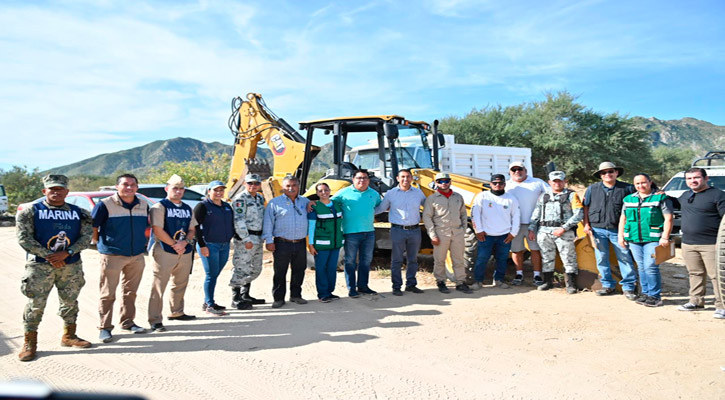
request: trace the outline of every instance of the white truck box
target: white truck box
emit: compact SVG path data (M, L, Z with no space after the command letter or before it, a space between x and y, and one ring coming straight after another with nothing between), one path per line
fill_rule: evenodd
M526 148L476 145L455 143L454 135L444 135L446 144L439 150L441 170L447 172L489 180L492 174L499 173L509 177L508 167L511 162L519 161L524 163L530 175L532 170L531 163L531 148Z
M441 171L488 180L495 173L503 174L508 177L508 167L511 162L520 161L524 163L528 171L532 171L531 164L531 148L525 148L463 144L456 144L453 135L445 135L445 146L439 149L439 158ZM368 144L352 148L346 155L346 161L350 161L357 166L369 170L379 177L383 176L379 170L378 145L372 139ZM424 169L432 166L430 153L422 148L418 143L420 139L412 138L401 138L400 146L406 150L403 158L399 160L403 168L414 168L413 159ZM429 143L432 143L432 137L429 137Z

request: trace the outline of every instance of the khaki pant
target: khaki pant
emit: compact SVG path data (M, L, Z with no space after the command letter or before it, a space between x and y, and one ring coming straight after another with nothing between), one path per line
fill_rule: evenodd
M184 315L184 297L186 288L188 284L192 263L192 253L180 254L166 252L158 243L153 246L152 254L154 259L153 278L151 293L149 300L148 313L149 323L152 325L162 322L163 299L163 295L170 278L172 279L169 302L170 308L170 316L174 317Z
M682 255L685 261L689 276L690 290L689 288L690 303L700 306L704 304L704 298L706 294L706 278L710 279L714 290L715 300L715 309L724 309L722 295L717 279L716 245L690 245L682 243Z
M125 256L101 254L100 299L99 309L100 321L99 329L113 330L112 319L113 305L116 298L116 289L120 280L122 288L122 303L120 309L120 322L122 327L127 328L133 325L136 311L135 305L136 293L142 277L145 263L143 254L135 256ZM121 281L121 274L124 275Z
M437 282L446 282L446 258L449 252L453 267L456 284L460 284L464 282L465 276L465 262L464 258L465 250L465 230L458 228L452 230L452 235L438 235L440 242L437 246L434 246L434 275Z

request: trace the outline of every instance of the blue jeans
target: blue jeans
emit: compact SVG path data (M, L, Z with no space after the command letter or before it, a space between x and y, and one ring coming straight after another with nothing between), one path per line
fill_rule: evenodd
M402 265L405 255L407 268L406 273L406 287L417 286L416 274L418 269L417 257L420 249L422 237L420 228L409 230L405 230L399 227L393 226L391 230L392 251L391 254L391 277L393 289L401 289L402 283Z
M630 243L629 247L636 262L638 267L639 277L642 293L649 296L659 299L661 298L661 277L659 265L655 264L655 260L653 257L656 247L660 244L657 242L651 242L640 244Z
M601 277L601 281L603 288L614 288L617 282L613 279L610 263L610 249L609 245L612 244L617 258L622 279L620 282L624 291L634 291L636 288L636 275L634 269L634 263L631 255L628 249L620 246L618 242L618 234L617 229L592 228L592 232L596 242L595 256L599 273Z
M203 285L206 305L212 305L216 304L214 300L214 293L218 277L228 260L230 249L230 243L208 243L207 241L206 246L209 251L209 257L205 257L201 255L200 248L197 243L197 251L200 255L203 266L206 276Z
M477 257L474 268L474 279L478 282L483 282L488 262L493 252L495 259L494 281L499 281L504 279L507 267L508 254L511 248L511 242L503 243L509 234L497 236L487 235L484 241L478 241L477 250Z
M345 277L348 290L363 289L368 289L369 275L375 241L374 231L369 232L363 232L347 234L344 235L345 239L344 249L345 255Z
M336 283L337 269L337 265L340 249L334 249L330 250L319 250L315 257L315 272L317 292L318 299L329 297L334 290Z

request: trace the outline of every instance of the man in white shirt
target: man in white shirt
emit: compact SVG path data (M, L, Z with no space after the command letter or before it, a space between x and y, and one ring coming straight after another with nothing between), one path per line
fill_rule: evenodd
M471 212L471 216L478 241L478 252L474 270L474 278L477 282L471 287L475 290L481 289L488 261L493 253L496 260L496 266L494 274L494 285L501 288L509 287L504 281L508 256L512 241L520 231L520 214L518 201L514 196L505 191L506 183L505 176L501 174L494 174L491 179L491 190L482 192L476 195Z
M526 249L524 242L525 239L531 254L531 260L534 272L534 284L538 286L544 283L541 273L542 267L540 248L535 240L529 240L528 235L528 229L529 223L539 197L544 193L550 191L550 187L541 179L527 175L527 170L524 162L512 162L509 166L510 179L506 182L506 191L515 197L519 203L520 211L520 222L521 226L515 238L513 239L511 248L513 261L516 266L516 275L512 283L520 286L523 282L523 271L524 253Z

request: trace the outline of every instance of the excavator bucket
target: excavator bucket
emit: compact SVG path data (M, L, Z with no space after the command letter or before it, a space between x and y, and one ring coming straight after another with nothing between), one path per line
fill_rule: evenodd
M584 233L581 222L577 229L577 238L575 242L579 272L577 282L577 286L581 289L597 290L602 288L595 255L595 245L593 236ZM621 279L621 275L615 253L612 245L610 243L610 263L613 277L618 283ZM556 266L555 267L557 272L564 273L563 264L557 252ZM617 285L617 290L621 290L621 286Z

